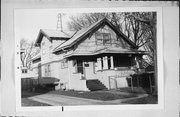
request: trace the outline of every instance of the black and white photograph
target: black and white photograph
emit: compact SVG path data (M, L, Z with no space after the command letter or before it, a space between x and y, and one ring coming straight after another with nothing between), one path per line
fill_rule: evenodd
M19 66L16 72L20 74L16 79L18 79L17 88L20 95L20 101L22 107L66 106L99 105L158 105L158 87L158 82L162 82L162 78L158 75L158 70L157 43L158 39L161 40L161 38L157 38L157 11L123 11L119 10L113 11L101 10L81 12L65 12L58 9L19 9L15 11L15 36L19 50L17 55L19 60L15 61Z

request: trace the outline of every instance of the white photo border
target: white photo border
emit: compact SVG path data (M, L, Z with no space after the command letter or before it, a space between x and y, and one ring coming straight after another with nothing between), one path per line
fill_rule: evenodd
M163 45L162 18L162 7L115 7L113 8L58 8L59 12L66 13L83 13L102 12L156 12L157 14L157 31L156 35L157 61L157 65L158 91L158 104L138 104L134 105L130 104L126 105L89 105L83 106L85 105L75 106L48 106L28 107L22 107L21 104L21 82L20 77L21 79L20 65L20 61L19 57L20 51L20 41L17 37L16 32L16 25L14 26L15 38L15 74L15 78L16 98L16 111L62 111L62 107L64 111L74 111L101 110L134 110L153 109L164 109L164 75L163 56ZM14 9L14 22L16 22L16 12L19 10L24 10L22 9ZM52 9L54 8L50 9L48 10L54 10Z

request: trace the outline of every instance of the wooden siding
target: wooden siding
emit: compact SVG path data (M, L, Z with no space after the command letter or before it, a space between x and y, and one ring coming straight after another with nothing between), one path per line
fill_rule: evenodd
M77 46L75 50L76 52L81 51L81 53L85 52L84 53L96 51L98 48L113 47L119 48L122 49L120 48L130 49L130 45L125 42L122 38L118 37L117 36L115 32L110 28L107 26L103 26L105 27L101 28L91 35L88 36L90 37L88 37ZM96 32L103 33L110 33L111 35L111 43L113 44L107 45L97 45L96 43L96 39L95 34Z

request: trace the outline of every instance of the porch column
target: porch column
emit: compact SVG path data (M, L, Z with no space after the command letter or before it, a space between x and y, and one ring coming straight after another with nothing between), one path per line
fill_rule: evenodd
M101 58L97 58L97 60L98 70L102 70L102 65Z
M108 69L108 60L106 55L104 58L103 56L103 69Z
M114 63L113 56L111 56L110 59L111 69L114 69Z

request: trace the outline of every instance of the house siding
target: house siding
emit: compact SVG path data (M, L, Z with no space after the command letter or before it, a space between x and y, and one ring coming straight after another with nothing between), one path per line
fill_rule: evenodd
M130 49L130 45L125 42L122 38L117 36L117 35L112 29L107 26L104 26L104 28L101 28L91 35L89 37L79 44L77 50L76 48L77 53L79 51L83 51L84 49L84 52L89 51L93 51L98 47L110 47L123 48ZM110 33L111 37L111 44L109 45L97 45L96 42L96 38L95 34L96 32L103 33Z
M81 73L75 73L75 66L73 66L73 60L70 60L69 63L69 74L68 72L69 76L69 89L72 89L84 91L88 91L87 87L86 86L86 80L82 80L81 77Z

